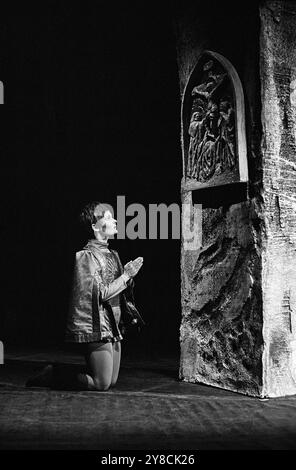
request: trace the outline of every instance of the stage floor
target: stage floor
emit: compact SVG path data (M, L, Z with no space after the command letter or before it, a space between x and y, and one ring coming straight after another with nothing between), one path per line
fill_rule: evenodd
M45 388L25 388L25 380L44 365L54 361L74 364L83 363L80 356L60 351L19 351L6 352L4 365L0 367L0 449L40 449L147 450L180 450L257 449L261 450L278 449L296 449L296 396L291 397L262 400L198 384L190 384L178 381L178 358L170 357L148 360L123 358L119 379L115 388L104 392L55 391Z

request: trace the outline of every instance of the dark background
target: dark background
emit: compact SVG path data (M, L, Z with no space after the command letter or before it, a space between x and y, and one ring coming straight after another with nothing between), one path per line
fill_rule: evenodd
M147 208L150 203L179 203L182 160L179 140L180 130L180 102L173 23L173 9L167 1L157 8L147 2L106 4L102 2L83 3L50 2L31 9L28 5L2 12L0 23L0 77L5 87L5 106L1 106L2 212L0 222L2 242L2 293L0 327L0 338L5 344L31 346L63 345L63 340L74 253L85 243L77 226L77 216L84 203L92 199L112 204L116 210L116 195L126 195L126 204L141 203ZM180 300L180 240L114 240L109 244L119 251L123 263L138 256L144 256L144 267L136 279L136 302L148 325L139 335L133 335L126 345L149 355L170 351L177 352L181 313Z

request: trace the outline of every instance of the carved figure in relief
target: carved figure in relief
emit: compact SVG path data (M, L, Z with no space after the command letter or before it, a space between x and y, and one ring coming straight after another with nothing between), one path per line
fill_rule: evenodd
M219 118L218 122L219 134L219 139L217 147L217 156L220 162L223 169L227 168L232 169L235 164L235 136L234 115L234 111L228 98L221 98L219 106Z
M205 113L203 107L199 106L195 112L193 112L190 123L189 128L190 142L189 146L188 159L187 175L190 177L194 177L196 173L197 155L198 157L199 146L205 132Z
M204 82L197 86L193 88L192 92L192 96L199 95L205 97L208 101L214 92L220 85L226 76L226 73L214 73L213 69L214 65L214 61L210 60L203 66L203 71L207 73L207 77L206 77Z
M191 94L193 98L191 113L191 117L188 131L190 138L188 153L187 168L187 176L202 182L207 180L214 176L222 173L226 170L232 170L235 166L236 162L235 135L235 118L230 85L227 75L221 68L220 64L215 64L213 60L210 60L203 65L203 71L202 82L193 88Z
M218 107L212 100L209 104L208 110L205 119L205 127L206 129L202 141L200 145L199 152L197 160L196 171L194 176L199 180L205 180L209 178L214 174L216 165L216 147L219 136L218 131L218 114L219 112Z

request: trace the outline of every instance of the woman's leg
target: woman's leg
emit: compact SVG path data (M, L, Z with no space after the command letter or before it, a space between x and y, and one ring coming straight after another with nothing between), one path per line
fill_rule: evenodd
M74 371L69 371L59 368L54 373L54 384L61 389L69 387L69 389L84 390L93 390L104 391L116 384L119 372L121 355L121 346L120 342L113 343L109 342L105 343L101 342L91 342L86 345L86 352L85 356L87 368L87 373L78 373Z
M119 341L115 342L114 342L112 346L113 348L113 368L112 373L111 386L114 386L116 383L118 378L120 366L121 356L121 342Z
M120 365L121 348L119 341L113 344L110 342L105 343L101 342L93 342L87 344L85 357L87 366L87 373L78 373L77 367L58 365L54 366L48 366L34 378L28 380L27 386L50 386L60 390L106 390L117 381Z
M87 388L90 390L107 390L110 386L112 382L113 368L113 350L112 343L108 342L107 343L99 342L94 343L89 343L87 350L86 358L87 366L89 374L80 374L79 378L82 382L83 379L87 381Z

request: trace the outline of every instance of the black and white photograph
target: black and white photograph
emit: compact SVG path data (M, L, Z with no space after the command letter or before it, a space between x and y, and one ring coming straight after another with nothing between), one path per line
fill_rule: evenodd
M49 1L2 5L0 15L1 216L0 403L0 458L19 463L59 465L62 456L68 464L104 466L184 465L203 468L216 459L219 464L240 465L260 460L282 462L272 451L296 451L296 1L262 0L247 2L208 0L165 0L161 2Z

